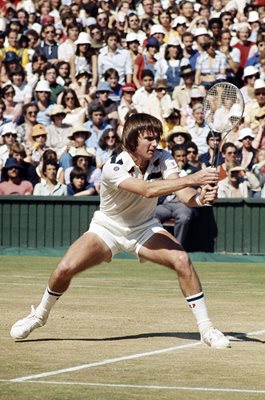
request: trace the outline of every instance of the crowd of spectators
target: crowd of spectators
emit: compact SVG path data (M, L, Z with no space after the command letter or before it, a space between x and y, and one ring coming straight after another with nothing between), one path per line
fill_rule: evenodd
M216 154L216 148L222 143L218 166L220 172L219 197L265 197L265 0L259 0L144 0L140 1L128 0L118 2L114 0L16 0L11 2L0 0L0 169L1 173L0 194L51 195L99 195L102 168L107 159L121 148L120 140L124 123L131 114L141 112L148 113L160 119L165 129L159 145L170 151L175 158L183 174L193 173L212 164ZM245 111L242 120L223 143L220 134L210 132L204 121L203 100L210 87L218 81L228 81L240 88L245 102ZM166 199L159 199L158 213L163 220L171 216L165 211L173 204L173 213L182 206L174 195ZM178 214L190 221L194 212L181 210Z

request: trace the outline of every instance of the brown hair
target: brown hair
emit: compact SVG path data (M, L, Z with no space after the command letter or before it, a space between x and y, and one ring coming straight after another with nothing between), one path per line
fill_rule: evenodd
M161 121L155 117L145 113L138 113L136 114L132 114L125 122L122 137L122 142L123 146L127 151L131 152L135 151L138 144L138 138L140 134L146 131L149 132L153 132L161 136L163 131L163 129Z

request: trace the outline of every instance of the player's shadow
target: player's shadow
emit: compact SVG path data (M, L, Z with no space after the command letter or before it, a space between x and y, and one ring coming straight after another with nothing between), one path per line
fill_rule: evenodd
M72 341L103 342L107 342L129 340L150 339L148 338L164 337L179 338L179 339L199 341L200 337L199 333L195 332L152 332L148 333L143 333L132 335L95 338L43 338L35 339L21 340L18 342L28 343L37 342L60 341ZM224 335L229 336L230 342L237 342L241 341L248 342L252 342L265 343L265 341L256 338L250 337L245 333L239 332L225 332Z

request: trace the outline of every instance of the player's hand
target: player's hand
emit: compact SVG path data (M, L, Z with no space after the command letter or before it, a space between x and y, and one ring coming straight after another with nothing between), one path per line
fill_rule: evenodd
M205 205L212 205L215 201L217 198L218 185L214 186L210 185L206 185L201 188L200 198L199 196L199 198L201 203Z
M191 186L200 186L211 185L215 187L217 185L218 179L218 175L219 175L216 169L211 167L208 167L188 176L191 178L192 182Z

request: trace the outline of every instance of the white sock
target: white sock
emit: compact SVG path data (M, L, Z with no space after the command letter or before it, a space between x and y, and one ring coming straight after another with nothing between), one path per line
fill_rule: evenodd
M212 327L212 324L209 318L205 301L204 294L205 293L201 292L194 295L187 297L186 298L188 304L191 309L194 316L195 316L200 333L202 333L211 327Z
M35 310L38 317L46 321L50 312L51 309L59 298L63 293L57 293L52 291L47 287L45 291L41 301L39 305Z

